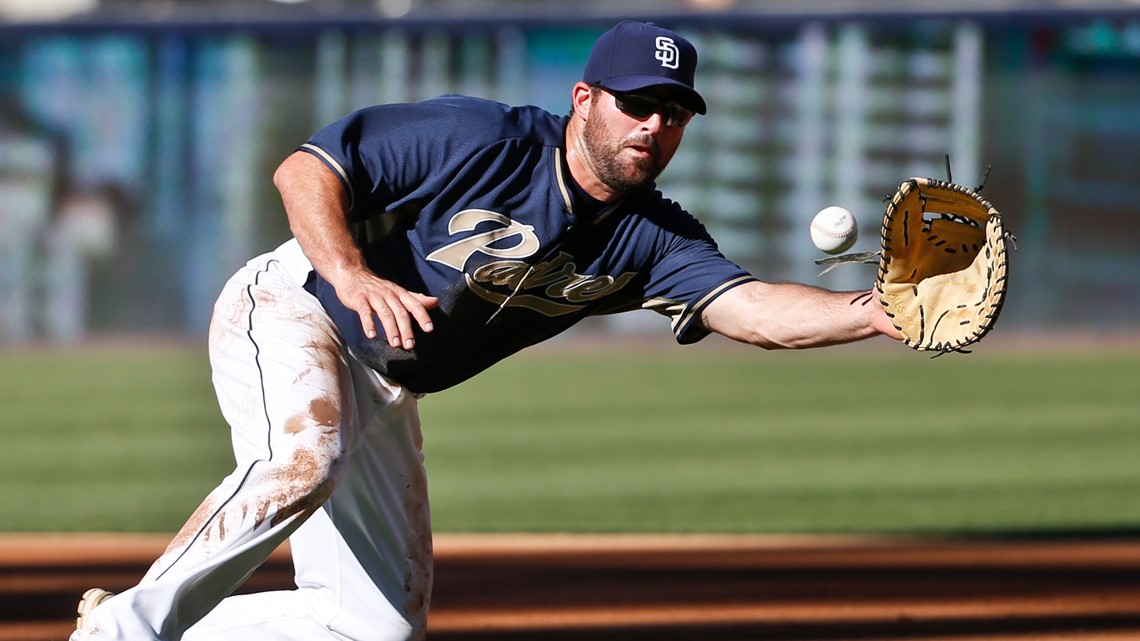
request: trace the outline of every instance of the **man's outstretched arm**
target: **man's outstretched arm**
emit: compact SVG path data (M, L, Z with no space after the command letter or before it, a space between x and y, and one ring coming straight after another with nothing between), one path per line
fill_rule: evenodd
M837 292L801 284L773 284L755 281L734 288L717 297L703 312L702 321L707 329L735 340L769 349L799 349L849 343L880 335L901 339L873 291L853 292Z

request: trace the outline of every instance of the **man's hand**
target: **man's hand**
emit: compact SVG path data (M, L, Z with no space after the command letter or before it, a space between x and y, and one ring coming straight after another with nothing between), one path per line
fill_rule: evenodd
M433 324L428 311L438 305L438 298L409 291L397 284L380 278L368 273L358 273L339 278L337 282L331 281L342 303L359 314L363 331L368 338L377 338L375 319L379 320L388 342L393 348L413 349L415 345L413 321L424 332L433 332Z
M871 308L872 317L871 326L881 334L897 340L902 340L903 336L895 326L890 318L886 313L886 309L880 302L876 292L873 290L860 294L853 299L852 304L872 307Z

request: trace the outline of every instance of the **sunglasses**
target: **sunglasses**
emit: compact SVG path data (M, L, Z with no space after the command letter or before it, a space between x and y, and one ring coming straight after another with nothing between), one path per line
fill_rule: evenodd
M645 120L655 113L661 115L664 125L671 127L682 127L688 124L694 116L694 112L683 107L675 101L644 94L610 92L614 97L617 108L625 114L638 120Z

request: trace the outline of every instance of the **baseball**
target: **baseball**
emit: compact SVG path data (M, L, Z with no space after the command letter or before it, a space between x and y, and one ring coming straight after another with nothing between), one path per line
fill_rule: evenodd
M858 227L857 222L853 214L845 208L840 206L828 206L820 211L813 219L810 226L811 239L817 248L828 254L837 254L845 251L854 245L858 236Z

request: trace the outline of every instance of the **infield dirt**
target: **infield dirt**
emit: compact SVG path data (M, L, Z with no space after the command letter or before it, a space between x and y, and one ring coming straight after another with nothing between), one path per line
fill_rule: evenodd
M707 641L755 639L981 641L1140 639L1140 542L1128 539L1067 539L991 540L817 537L503 535L439 535L436 539L436 583L428 639L435 641L538 641L600 640ZM0 641L63 640L71 631L77 597L91 585L119 591L136 582L169 537L138 535L0 535ZM254 574L242 591L287 588L292 586L288 549L282 549Z

